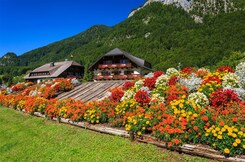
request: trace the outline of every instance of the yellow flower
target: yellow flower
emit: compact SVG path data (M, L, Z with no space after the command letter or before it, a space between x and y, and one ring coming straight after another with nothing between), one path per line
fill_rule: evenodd
M126 125L126 131L129 131L131 129L131 125Z
M235 142L239 144L241 143L241 140L240 139L236 139Z
M212 130L212 133L215 134L216 132L216 130Z
M235 142L233 144L234 147L237 147L238 144Z
M245 149L245 145L243 145L243 149Z
M238 129L236 128L233 129L234 132L238 132Z
M234 132L232 135L233 138L236 138L237 136Z
M136 133L139 135L139 137L142 133L140 131Z
M185 106L181 103L180 105L179 103L179 107L182 108Z
M227 130L229 130L227 131L232 133L233 132L232 128L228 128Z
M229 128L228 125L224 125L224 128L227 129Z
M218 139L222 139L223 138L222 135L218 135L217 137Z
M146 120L146 124L149 124L151 122L147 121Z
M218 127L215 128L216 131L220 131L220 128Z
M192 115L195 117L199 116L195 113L195 114Z
M205 133L205 136L209 136L209 134L207 133Z
M224 153L229 154L230 152L231 151L227 148L225 148L224 151Z
M240 131L237 133L242 136L244 134L242 133L244 132Z

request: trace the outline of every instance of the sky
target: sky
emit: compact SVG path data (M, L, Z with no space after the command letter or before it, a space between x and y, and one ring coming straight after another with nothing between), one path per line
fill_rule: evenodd
M134 9L144 4L145 0L73 0L0 0L0 57L8 52L13 52L19 55L29 51L49 44L77 34L95 25L101 24L109 26L113 26L125 20L130 12Z

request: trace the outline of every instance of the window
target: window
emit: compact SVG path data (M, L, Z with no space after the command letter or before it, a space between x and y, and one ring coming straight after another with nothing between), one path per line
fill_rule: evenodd
M113 74L116 75L120 75L121 73L121 71L114 71Z
M119 63L125 64L129 63L129 60L127 59L123 59L119 61L121 62Z
M111 75L109 71L102 71L102 76L106 76Z
M104 59L103 64L112 64L112 60L105 60Z
M125 76L126 75L130 75L133 74L133 71L131 70L127 70L129 71L124 71Z

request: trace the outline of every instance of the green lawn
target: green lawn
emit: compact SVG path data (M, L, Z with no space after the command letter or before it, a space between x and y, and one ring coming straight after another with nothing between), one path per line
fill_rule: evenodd
M111 136L63 124L59 124L40 118L35 117L13 110L1 107L0 108L0 161L68 161L97 161L101 162L108 161L155 161L207 161L211 161L207 159L185 155L158 148L152 145L139 143L135 142L131 142L127 139L116 136Z

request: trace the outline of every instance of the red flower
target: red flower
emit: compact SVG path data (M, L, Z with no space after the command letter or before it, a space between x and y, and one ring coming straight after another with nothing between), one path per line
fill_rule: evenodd
M175 85L177 83L178 79L178 77L177 76L173 76L169 79L168 84L170 86Z
M168 142L168 147L172 147L173 143L172 142Z
M121 97L125 94L124 93L121 88L115 87L109 91L111 91L111 94L109 98L114 101L120 101Z
M219 72L230 72L234 73L234 69L233 71L232 67L228 66L221 66L216 70Z
M182 73L187 74L187 75L195 72L195 69L192 67L186 67L182 69L181 72Z
M130 81L125 82L122 86L122 89L125 90L127 90L134 86L134 82Z
M195 126L192 128L196 131L199 129L197 128L199 127Z
M153 78L146 78L143 85L146 86L151 90L155 88L156 78L152 77Z
M138 90L140 91L137 91L134 97L137 102L141 104L141 106L148 105L150 101L150 100L149 96L147 92L143 90Z
M241 100L237 97L239 96L233 91L235 90L228 90L230 89L222 90L224 89L220 89L217 91L212 93L210 97L211 104L212 106L218 108L216 107L222 106L222 107L226 106L231 103L235 102L239 102ZM225 111L224 113L226 113Z
M224 126L224 122L223 121L219 123L220 126Z
M163 74L164 74L164 72L159 70L160 71L155 71L154 74L154 78L157 78Z
M178 139L173 139L172 141L176 144L174 145L179 145L182 141Z
M203 116L201 119L204 121L208 121L209 120L207 116Z
M221 81L219 77L217 76L210 76L201 82L203 83L201 84L207 84L208 83L215 82L219 84L221 84Z

